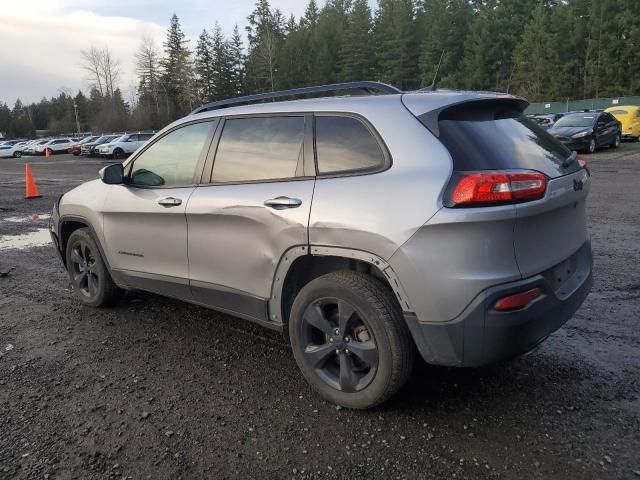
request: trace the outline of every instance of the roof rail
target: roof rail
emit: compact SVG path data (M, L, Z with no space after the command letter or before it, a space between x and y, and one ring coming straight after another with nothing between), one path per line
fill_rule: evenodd
M386 94L398 94L404 92L393 86L379 82L371 81L361 81L359 82L351 82L305 87L287 90L250 95L212 102L205 104L191 112L191 115L208 111L220 109L241 104L257 102L263 100L305 95L317 93L343 91L346 90L360 90L366 92L370 92L375 91Z

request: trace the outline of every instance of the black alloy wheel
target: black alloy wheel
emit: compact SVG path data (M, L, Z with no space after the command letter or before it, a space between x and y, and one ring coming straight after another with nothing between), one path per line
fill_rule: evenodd
M376 372L379 357L376 342L366 321L356 307L344 300L333 298L323 298L308 306L302 317L301 337L305 363L329 385L338 390L349 393L360 391L370 383Z

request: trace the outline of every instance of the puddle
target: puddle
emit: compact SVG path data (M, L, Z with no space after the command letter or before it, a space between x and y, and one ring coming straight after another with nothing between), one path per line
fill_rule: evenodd
M51 239L49 231L47 228L42 228L32 232L19 235L8 235L0 236L0 250L17 249L23 249L51 244Z

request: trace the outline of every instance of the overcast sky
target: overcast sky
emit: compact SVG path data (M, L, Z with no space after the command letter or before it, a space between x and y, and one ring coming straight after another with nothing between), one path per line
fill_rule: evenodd
M211 29L217 19L226 33L231 33L234 25L239 24L243 38L246 18L255 4L255 0L26 0L0 0L0 102L6 102L12 107L17 97L26 103L57 95L61 89L71 90L74 94L79 89L87 90L86 74L81 67L81 50L93 45L97 47L108 46L120 61L122 73L120 83L128 101L136 83L133 61L133 57L143 35L154 37L160 48L171 16L175 12L179 17L184 31L192 40L191 48L195 48L195 40L203 28ZM307 0L271 0L271 6L279 8L288 16L291 12L298 18L304 11Z

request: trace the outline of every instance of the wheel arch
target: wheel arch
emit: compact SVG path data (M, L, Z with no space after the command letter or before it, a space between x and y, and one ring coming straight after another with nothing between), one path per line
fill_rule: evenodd
M85 217L71 216L62 216L59 220L58 232L59 248L65 268L66 268L66 253L67 243L69 238L73 232L81 228L89 228L92 236L97 245L103 260L108 270L111 271L109 263L99 237L90 222Z
M269 309L270 321L284 325L288 323L290 313L293 302L299 291L312 280L328 273L343 270L361 271L376 277L388 286L393 292L400 306L405 313L414 311L395 273L388 263L376 255L368 252L349 248L318 246L298 246L290 249L283 255L277 267L272 286L271 296L269 300Z

